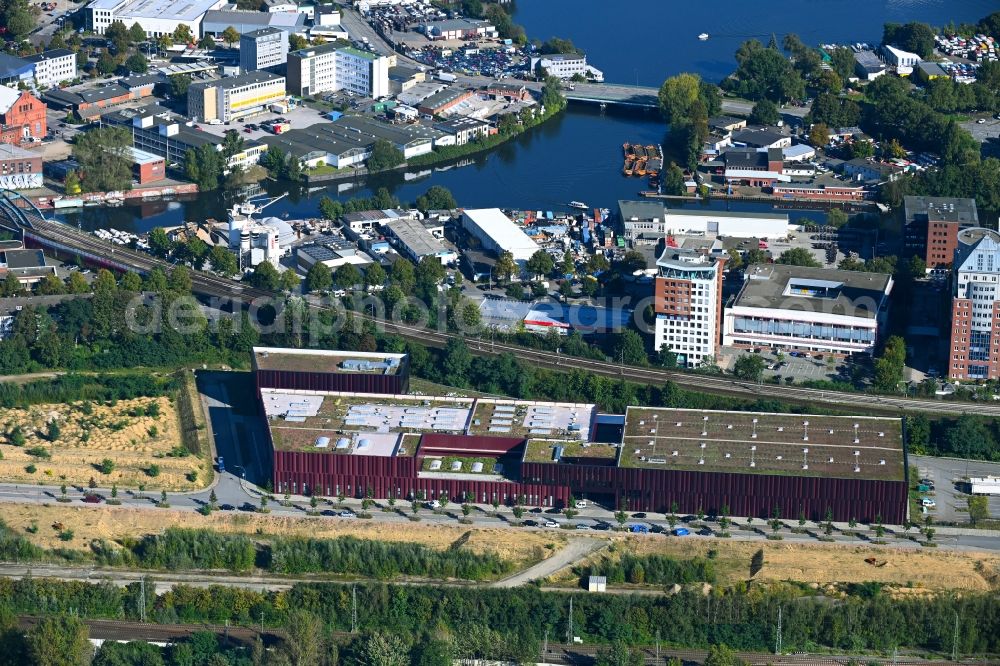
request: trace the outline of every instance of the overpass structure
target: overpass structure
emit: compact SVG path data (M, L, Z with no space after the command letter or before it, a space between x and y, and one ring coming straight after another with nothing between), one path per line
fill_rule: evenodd
M731 377L690 374L650 367L625 366L619 363L567 356L546 350L534 350L514 345L465 337L443 329L405 323L352 311L354 318L371 320L382 332L443 349L454 338L464 338L472 353L483 356L509 353L534 366L563 371L579 370L588 373L656 386L671 382L682 388L755 400L765 398L787 400L799 403L835 405L856 410L860 401L869 409L884 412L916 411L939 414L958 414L971 413L1000 417L1000 404L969 403L890 396L861 396L857 394L781 385L769 385L735 380ZM90 264L120 271L130 270L145 275L156 267L168 273L174 267L169 262L110 242L56 221L47 220L29 200L13 191L0 190L0 226L20 230L26 243L79 257ZM285 299L282 294L255 288L212 273L191 270L192 290L202 296L251 307L270 305L280 310ZM310 302L310 306L342 315L344 306L330 303Z

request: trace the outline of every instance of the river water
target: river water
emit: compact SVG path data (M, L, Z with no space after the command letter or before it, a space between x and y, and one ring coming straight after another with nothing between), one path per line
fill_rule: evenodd
M878 42L885 22L923 21L933 24L972 22L997 9L996 0L818 0L773 0L765 5L728 0L712 3L683 3L672 0L610 4L604 0L519 0L515 17L532 37L543 39L553 36L569 38L588 53L589 62L605 72L606 81L658 86L665 77L684 71L696 72L708 80L719 81L735 67L733 55L740 42L753 36L766 42L774 32L779 41L785 33L795 32L807 43ZM268 214L295 218L318 216L319 197L367 196L375 188L385 186L404 202L412 201L432 184L449 187L462 207L506 207L549 210L559 208L572 199L594 206L613 207L618 199L633 199L647 185L643 179L624 177L621 172L621 143L626 142L656 143L663 139L664 125L655 112L602 112L595 108L572 105L563 115L464 165L412 174L382 174L364 183L343 183L308 191L296 191L266 210ZM109 209L91 209L59 215L65 222L87 228L112 227L133 231L177 224L184 220L225 219L228 202L220 193L208 193L193 201L148 203ZM729 204L732 209L766 210L764 204ZM264 185L271 195L286 191L286 185L270 183ZM820 220L820 213L793 212L792 217L806 215ZM704 43L696 38L701 31L711 35Z

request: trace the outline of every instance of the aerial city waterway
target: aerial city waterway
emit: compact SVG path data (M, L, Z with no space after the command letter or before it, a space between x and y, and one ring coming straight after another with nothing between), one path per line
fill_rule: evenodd
M571 40L588 54L588 60L603 71L608 82L658 87L668 75L692 71L711 81L719 81L735 68L734 53L742 41L755 37L766 43L780 24L779 42L785 32L796 32L806 44L879 42L885 22L923 21L934 25L975 21L996 8L994 0L828 0L817 3L776 0L763 9L755 4L675 3L652 2L607 4L598 0L519 0L514 18L531 38L543 40L555 36ZM382 186L403 201L413 201L431 185L448 187L463 207L560 208L570 201L581 200L593 206L614 207L616 200L638 198L643 182L621 175L622 142L654 144L664 139L665 125L656 112L621 112L572 103L564 113L497 148L454 165L418 171L382 173L361 181L293 191L270 209L268 214L300 218L317 216L320 197L368 196ZM225 219L230 202L222 192L209 192L187 201L156 201L110 209L92 208L57 215L66 222L87 229L111 227L141 233L155 226L173 226L186 220ZM712 206L741 210L767 210L771 204L712 202ZM263 183L264 194L275 195L289 190L288 183ZM799 211L795 215L822 219L822 212Z

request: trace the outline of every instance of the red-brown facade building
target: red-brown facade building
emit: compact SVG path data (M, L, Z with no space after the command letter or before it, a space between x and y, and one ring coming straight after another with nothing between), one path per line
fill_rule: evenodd
M15 91L5 87L0 87L0 142L17 145L43 139L47 135L46 105L40 100L27 91Z

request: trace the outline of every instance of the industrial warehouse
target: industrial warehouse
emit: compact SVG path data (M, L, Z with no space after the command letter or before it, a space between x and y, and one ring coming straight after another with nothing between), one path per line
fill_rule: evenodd
M563 508L574 498L635 511L716 513L726 507L733 516L804 516L813 520L880 520L900 524L907 518L907 468L901 419L843 416L827 416L630 407L624 415L602 414L596 405L449 396L409 395L409 363L407 355L332 351L255 348L253 356L257 395L273 455L273 484L276 492L402 499L474 498L476 502Z

